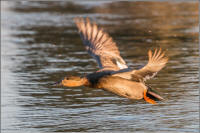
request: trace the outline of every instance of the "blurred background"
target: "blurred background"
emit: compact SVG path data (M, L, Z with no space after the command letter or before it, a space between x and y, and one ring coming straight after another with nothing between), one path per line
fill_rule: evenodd
M28 133L43 132L95 132L99 131L104 132L126 131L133 132L168 132L182 132L199 133L199 115L198 66L199 56L198 45L199 41L198 8L198 2L99 2L85 1L67 2L61 1L49 2L45 1L41 2L15 2L3 1L1 4L1 107L2 111L1 116L1 129L3 133L12 132ZM68 75L83 75L96 71L98 68L95 62L86 52L73 21L74 17L88 17L95 22L113 37L118 46L122 56L130 67L136 69L140 68L146 64L148 59L147 54L147 50L159 47L165 50L167 55L170 59L166 67L152 80L147 82L153 87L158 89L160 93L166 100L155 105L149 104L142 100L137 101L133 101L123 98L102 90L83 87L76 88L54 87L47 84L53 83Z

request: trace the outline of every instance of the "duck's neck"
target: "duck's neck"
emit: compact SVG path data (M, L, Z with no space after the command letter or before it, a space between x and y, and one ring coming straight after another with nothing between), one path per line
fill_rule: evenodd
M84 78L80 78L82 79L80 80L78 85L81 86L88 86L89 84L89 82L87 78L86 77L82 77Z

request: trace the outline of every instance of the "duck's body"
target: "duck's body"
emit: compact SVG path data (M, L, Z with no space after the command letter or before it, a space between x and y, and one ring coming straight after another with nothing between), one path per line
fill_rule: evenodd
M139 70L135 70L128 68L125 62L121 57L115 43L113 42L111 37L110 37L105 33L97 28L96 24L91 24L88 18L86 22L82 19L76 19L76 23L80 33L82 39L87 51L91 56L95 58L100 68L100 70L82 77L74 77L76 76L67 77L63 80L62 80L61 84L68 87L87 86L87 87L103 89L118 95L124 97L131 99L140 99L144 98L148 102L153 104L156 102L152 98L159 100L162 100L163 98L154 92L153 92L151 88L145 85L145 81L155 76L157 72L161 70L166 64L168 59L164 56L165 54L160 50L155 50L154 54L152 54L151 50L148 52L149 60L146 66Z
M93 87L97 88L101 88L108 91L118 95L121 96L126 97L130 99L142 99L143 97L144 90L147 90L147 88L143 83L139 82L131 81L120 77L114 76L106 76L104 77L99 79L99 80L95 86Z
M123 72L104 71L100 72L95 72L87 75L83 77L73 77L75 76L68 77L61 81L63 86L72 87L76 87L83 86L92 88L103 89L110 92L115 94L119 96L125 97L134 100L138 100L143 98L148 102L153 104L156 102L151 99L147 97L147 95L154 99L159 100L163 100L163 98L151 90L150 89L149 87L144 84L144 82L141 82L139 78L137 77L132 76L131 81L130 79L122 78L126 74ZM118 76L122 73L122 77ZM131 71L129 71L125 73L129 73Z

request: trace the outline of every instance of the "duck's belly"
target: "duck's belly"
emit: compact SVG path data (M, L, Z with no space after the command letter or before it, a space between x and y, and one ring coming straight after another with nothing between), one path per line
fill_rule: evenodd
M143 97L143 93L145 88L146 90L146 86L142 83L140 82L136 82L124 79L120 77L116 77L108 76L107 77L101 78L98 83L97 86L97 88L101 88L108 91L116 94L120 96L126 97L130 99L142 99Z

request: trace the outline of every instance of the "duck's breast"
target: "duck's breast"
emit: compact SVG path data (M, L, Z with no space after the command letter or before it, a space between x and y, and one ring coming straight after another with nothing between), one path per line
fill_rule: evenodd
M125 79L120 77L114 76L108 76L101 78L98 83L96 88L101 88L108 91L116 94L120 96L126 97L130 99L142 99L143 97L143 93L145 88L146 90L146 86L142 83L140 82L136 82Z

